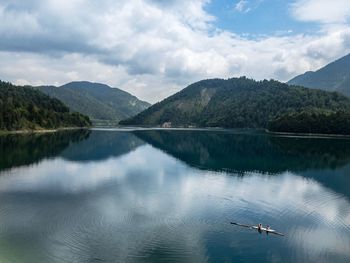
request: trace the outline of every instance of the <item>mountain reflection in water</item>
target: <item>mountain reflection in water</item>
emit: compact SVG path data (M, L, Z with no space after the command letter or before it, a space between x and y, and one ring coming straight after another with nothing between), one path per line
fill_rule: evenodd
M276 174L288 171L297 173L309 178L313 178L328 187L345 195L350 199L350 139L324 138L272 136L262 133L235 131L186 131L148 130L150 131L136 131L135 134L141 139L155 147L175 157L189 165L203 170L224 171L243 175L248 172L256 172L270 174Z
M68 130L59 132L47 133L19 134L9 134L0 136L0 171L8 168L37 163L43 159L57 156L65 149L69 146L89 138L90 130Z
M281 137L266 135L268 134L218 132L210 131L179 131L151 130L149 131L136 131L135 134L144 141L185 162L190 165L201 169L219 171L227 171L239 173L243 173L249 171L255 171L273 174L285 171L291 171L298 172L313 169L333 169L344 166L350 162L350 140L332 139L326 139L291 137Z
M157 261L186 262L349 262L350 233L349 158L349 141L345 139L320 139L275 137L261 133L242 131L139 130L131 131L99 131L93 130L74 133L48 134L43 137L4 137L0 139L2 159L6 149L9 154L0 172L0 262L153 262ZM229 225L230 220L253 225L261 221L286 234L283 238Z

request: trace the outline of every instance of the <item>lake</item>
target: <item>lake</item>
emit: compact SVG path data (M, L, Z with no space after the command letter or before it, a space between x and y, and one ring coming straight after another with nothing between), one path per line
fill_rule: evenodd
M29 135L0 135L0 262L241 262L350 262L350 139L285 137L273 136L256 131L224 130L111 130L88 130ZM269 225L286 236L261 233L252 229L231 225L230 222Z

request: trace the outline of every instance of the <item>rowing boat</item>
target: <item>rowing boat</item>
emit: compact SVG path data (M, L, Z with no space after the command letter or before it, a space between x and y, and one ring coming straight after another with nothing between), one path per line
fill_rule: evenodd
M261 231L265 231L267 233L275 234L280 236L284 236L284 234L276 231L276 230L269 228L262 227L259 229L258 226L252 225L248 225L232 222L231 223L231 224L239 226L248 228L253 229L255 229L259 231L260 230Z

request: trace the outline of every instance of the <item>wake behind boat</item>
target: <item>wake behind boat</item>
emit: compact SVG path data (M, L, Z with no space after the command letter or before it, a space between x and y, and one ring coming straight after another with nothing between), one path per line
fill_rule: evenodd
M268 227L264 227L257 225L259 226L254 225L250 225L242 224L234 222L231 222L231 224L239 226L248 228L253 229L255 229L259 231L264 231L268 234L269 233L281 236L286 236L282 233L278 232L275 230Z

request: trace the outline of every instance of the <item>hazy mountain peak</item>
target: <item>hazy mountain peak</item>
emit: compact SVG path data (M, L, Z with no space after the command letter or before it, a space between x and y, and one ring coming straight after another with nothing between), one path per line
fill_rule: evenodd
M288 84L299 85L311 88L316 88L323 89L329 91L337 91L342 93L345 95L350 96L350 54L349 54L335 61L328 64L320 69L316 71L309 71L305 73L295 77L288 82Z
M87 81L73 81L59 87L45 86L38 87L41 91L51 96L60 99L74 111L84 113L93 119L118 121L132 116L140 112L150 106L150 104L144 101L142 101L133 95L127 92L117 88L113 88L105 84Z

